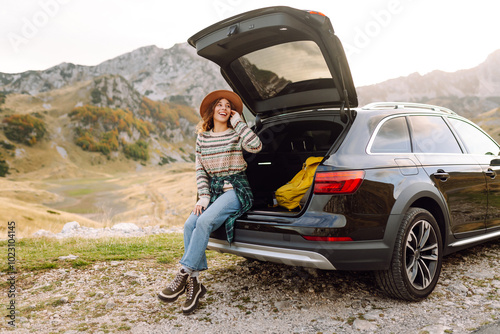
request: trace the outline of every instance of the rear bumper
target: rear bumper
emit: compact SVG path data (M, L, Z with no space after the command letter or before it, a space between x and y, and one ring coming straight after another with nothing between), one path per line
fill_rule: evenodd
M207 249L218 251L222 253L228 253L244 257L253 258L258 260L284 264L294 266L309 267L326 270L334 270L336 269L326 257L316 252L304 250L291 249L267 246L236 242L232 243L231 245L226 241L210 238Z
M235 241L229 245L224 236L213 234L209 240L208 249L254 259L289 265L316 268L326 270L349 270L362 271L385 270L389 268L392 256L392 247L390 243L391 238L384 240L338 242L307 241L299 235L263 232L238 229L235 232Z

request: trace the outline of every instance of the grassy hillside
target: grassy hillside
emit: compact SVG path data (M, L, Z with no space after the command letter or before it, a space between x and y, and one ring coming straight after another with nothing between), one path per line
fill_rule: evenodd
M34 96L27 94L14 94L2 95L0 110L0 151L13 176L38 171L45 175L69 178L83 174L89 169L101 173L109 173L133 171L140 167L161 165L172 162L189 162L193 160L195 125L199 119L193 108L183 105L151 100L142 96L137 103L120 95L120 91L113 86L117 81L123 86L123 78L105 77L92 80L38 94ZM32 124L34 121L43 123L43 138L25 135L26 140L17 140L10 135L18 132L9 130L7 120L29 119ZM101 105L103 100L109 105L117 105L119 100L126 108L92 105L93 98L92 94L97 88L101 94ZM1 146L2 141L16 148L10 149Z
M164 227L181 225L192 208L196 195L194 168L189 155L194 149L194 134L177 142L170 140L170 134L184 135L196 118L195 112L189 107L145 100L145 106L133 111L87 105L89 84L81 84L42 94L36 97L20 94L7 95L0 114L0 119L18 118L42 121L46 131L44 137L32 143L9 139L4 130L8 123L3 123L0 132L0 154L8 164L10 174L5 178L0 177L0 214L4 219L17 221L17 236L28 236L42 228L58 234L66 222L77 221L84 227L106 227L122 222L131 222L140 226L159 225ZM146 161L127 158L124 150L139 140L149 143L150 158ZM110 144L111 140L118 141L119 150L84 150L79 141L85 131L90 134L97 144ZM6 224L0 224L0 233L5 234ZM182 119L186 119L185 132L181 132ZM173 161L182 161L175 164L165 164ZM106 136L107 132L113 134L112 138Z
M500 143L500 108L496 108L489 111L476 116L471 119L483 129L499 143Z
M42 228L58 234L66 222L77 221L84 227L106 227L122 222L131 222L140 226L159 225L164 227L181 225L191 210L196 198L196 191L193 160L194 156L195 125L198 121L198 116L194 109L185 105L151 100L137 93L122 77L105 76L31 96L27 94L0 94L0 173L4 174L8 168L7 177L0 177L0 216L17 222L17 236L28 236ZM5 235L6 224L0 224L0 235Z

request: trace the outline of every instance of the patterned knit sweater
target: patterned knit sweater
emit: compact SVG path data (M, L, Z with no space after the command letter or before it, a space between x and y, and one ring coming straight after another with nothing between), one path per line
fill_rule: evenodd
M262 144L259 138L237 114L231 116L231 122L233 129L230 128L223 132L215 133L212 130L203 132L198 135L196 143L196 178L199 197L200 199L197 204L199 204L206 208L209 202L211 194L210 195L209 180L214 176L223 176L235 174L246 170L247 165L243 157L242 149L252 153L257 153L262 149Z

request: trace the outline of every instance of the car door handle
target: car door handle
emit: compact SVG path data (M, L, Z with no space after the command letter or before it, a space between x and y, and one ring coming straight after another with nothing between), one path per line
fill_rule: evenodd
M450 176L450 175L443 170L442 169L438 169L436 173L433 174L434 178L438 179L444 182L447 181Z
M492 179L494 179L496 176L496 172L494 171L490 168L485 172L486 176L488 176Z

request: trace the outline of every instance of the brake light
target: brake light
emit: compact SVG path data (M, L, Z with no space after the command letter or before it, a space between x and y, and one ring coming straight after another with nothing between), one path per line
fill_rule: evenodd
M324 16L326 16L326 15L320 12L316 11L308 11L309 14Z
M365 171L339 171L337 172L320 172L316 173L314 184L314 194L349 194L353 193L358 189L364 179Z
M312 236L303 236L306 240L313 241L326 241L330 242L347 241L353 241L353 239L349 237L330 237Z

